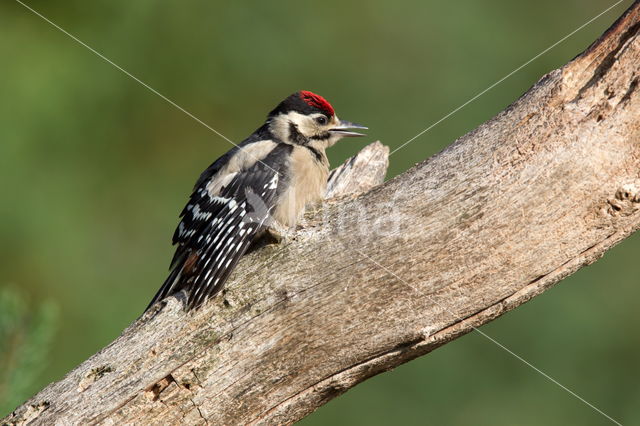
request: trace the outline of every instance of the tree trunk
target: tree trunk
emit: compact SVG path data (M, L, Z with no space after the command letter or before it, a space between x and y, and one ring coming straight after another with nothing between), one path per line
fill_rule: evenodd
M622 18L584 53L562 68L548 74L511 106L437 155L363 195L352 194L328 203L308 217L308 224L277 246L268 246L243 258L224 291L196 313L184 313L180 297L173 297L135 322L114 342L17 409L3 421L16 424L153 423L291 423L364 380L424 354L522 304L581 267L591 263L640 226L640 39L640 4L637 0ZM342 178L358 184L360 176L378 176L385 165L385 150L378 144L334 177L335 196L352 192Z

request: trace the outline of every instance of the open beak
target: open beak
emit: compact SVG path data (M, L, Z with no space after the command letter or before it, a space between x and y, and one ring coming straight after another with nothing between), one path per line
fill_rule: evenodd
M368 129L367 127L358 124L343 120L340 120L339 125L329 130L332 133L340 135L344 137L348 137L367 136L361 133L350 131L350 129Z

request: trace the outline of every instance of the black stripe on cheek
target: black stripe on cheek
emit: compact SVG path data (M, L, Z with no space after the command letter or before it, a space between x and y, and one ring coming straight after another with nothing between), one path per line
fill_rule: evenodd
M317 161L322 162L322 154L316 149L308 145L304 145L304 147L308 149L315 157Z
M331 133L329 132L325 132L319 135L311 136L311 139L318 140L327 140L331 137Z
M307 144L308 140L299 130L296 124L292 122L289 122L289 135L290 141L297 144L302 145Z

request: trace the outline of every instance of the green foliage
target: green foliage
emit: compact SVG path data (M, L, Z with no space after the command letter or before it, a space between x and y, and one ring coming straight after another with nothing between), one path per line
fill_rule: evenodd
M15 289L10 287L0 288L0 416L9 412L34 393L41 385L42 373L48 364L52 340L57 324L57 310L52 303L29 304L23 295Z

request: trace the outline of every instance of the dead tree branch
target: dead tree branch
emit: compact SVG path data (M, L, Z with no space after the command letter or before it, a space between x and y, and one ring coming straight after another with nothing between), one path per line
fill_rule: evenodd
M244 258L223 293L195 314L184 314L176 297L134 323L114 342L17 409L5 422L42 424L207 423L287 423L295 421L365 379L424 354L523 303L592 261L640 227L640 2L636 2L591 48L562 68L548 74L511 106L437 155L365 194L326 204L309 219L309 225L282 244L261 249Z

